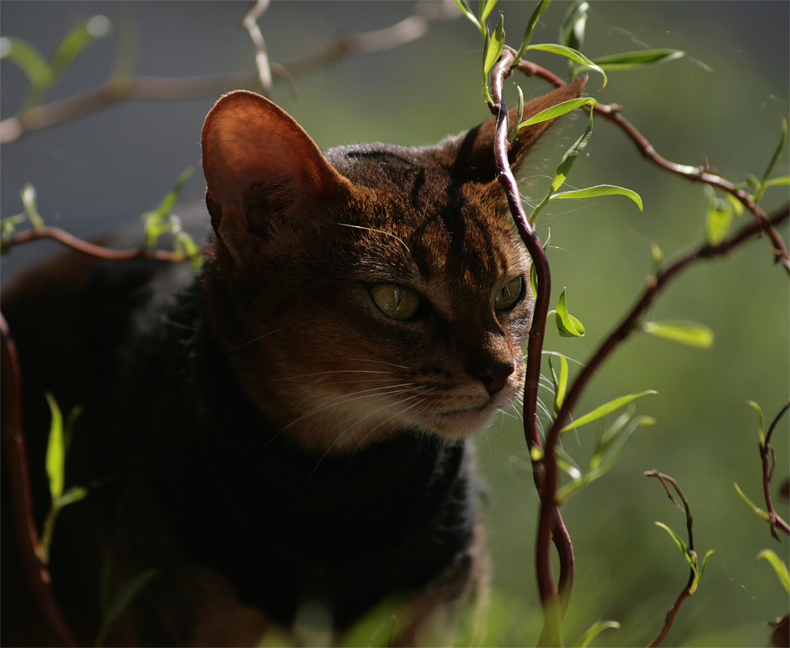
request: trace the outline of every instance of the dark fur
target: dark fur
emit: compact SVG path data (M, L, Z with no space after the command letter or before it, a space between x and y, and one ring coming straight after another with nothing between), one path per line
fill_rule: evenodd
M407 425L387 431L378 427L336 449L332 431L307 438L288 432L289 413L273 414L264 394L276 389L281 365L272 354L281 352L296 365L340 366L345 358L397 358L416 357L401 377L452 395L457 380L482 381L493 395L505 380L519 381L520 349L530 319L527 303L510 319L486 320L488 294L503 272L525 272L522 259L507 251L516 241L507 222L490 155L491 122L436 147L419 150L367 145L337 148L326 155L336 171L321 171L323 201L286 179L244 186L242 211L227 208L229 198L215 194L210 167L208 204L216 234L203 275L194 281L189 267L147 262L126 264L96 263L70 255L29 274L4 298L3 309L18 344L23 367L25 421L38 516L49 506L42 459L48 418L41 394L51 390L65 412L78 403L83 407L67 472L68 483L90 484L91 496L61 513L51 560L55 590L80 641L91 643L99 615L95 594L102 548L110 552L116 589L152 566L159 571L122 619L110 641L125 644L237 645L256 642L273 624L288 629L304 605L318 602L331 613L334 631L341 632L385 599L412 602L398 629L399 642L414 642L426 616L467 595L480 579L482 553L477 518L477 492L467 440ZM374 280L397 281L406 271L445 284L458 305L458 323L443 318L439 307L405 329L385 319L374 327L362 323L371 311L366 292L347 287ZM3 517L3 643L43 643L44 629L24 588ZM273 322L286 322L274 352L257 335L274 329ZM514 145L516 162L546 126L524 134ZM533 112L581 91L580 84L531 107ZM296 227L291 213L322 215ZM19 606L13 615L5 612L10 598Z

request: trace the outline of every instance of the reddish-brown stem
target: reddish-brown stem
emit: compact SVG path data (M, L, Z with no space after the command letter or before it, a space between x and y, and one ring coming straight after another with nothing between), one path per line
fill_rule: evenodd
M78 645L63 617L52 591L50 575L46 564L42 563L38 556L39 538L35 523L22 424L21 383L17 351L6 322L0 313L0 330L2 359L2 439L16 531L23 565L29 582L50 628L61 646L73 646Z
M685 514L687 529L689 551L696 556L694 547L693 530L693 519L688 501L680 486L674 478L651 469L643 474L649 477L656 477L671 501ZM691 568L687 583L666 615L664 624L661 630L649 645L649 648L653 648L659 645L670 631L682 604L691 594L696 572ZM678 504L669 487L671 485L684 505L682 509Z
M763 475L763 487L766 506L769 517L770 530L772 535L775 539L780 540L776 530L778 528L786 534L790 535L790 525L783 519L778 514L775 509L770 491L770 486L774 468L776 463L772 447L770 443L771 437L778 424L779 420L787 413L790 408L790 401L782 409L771 424L765 438L764 443L760 444L760 451Z
M631 140L643 156L657 166L685 179L706 184L726 192L737 198L755 217L772 241L776 259L790 273L790 255L783 240L776 230L769 222L765 213L760 206L755 203L752 196L725 179L713 173L705 166L691 166L674 163L659 155L651 143L629 122L620 114L621 106L596 104L594 108L595 113L617 125ZM517 68L527 75L542 78L557 87L564 85L564 81L549 71L528 61L520 61Z
M179 254L165 250L143 248L115 250L85 241L59 228L47 226L36 229L25 230L15 234L3 244L5 250L17 245L35 240L49 238L54 239L79 252L102 259L119 261L146 258L172 262L186 261L193 258L189 255Z

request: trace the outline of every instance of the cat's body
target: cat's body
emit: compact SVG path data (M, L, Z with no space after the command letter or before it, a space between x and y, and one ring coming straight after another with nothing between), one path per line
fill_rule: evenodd
M522 345L529 327L528 260L509 223L493 163L492 122L432 147L408 149L379 145L344 146L322 154L294 121L274 105L248 92L224 97L207 117L203 140L208 205L215 233L202 274L195 280L190 268L148 261L122 265L69 256L25 277L2 303L22 359L26 432L39 516L47 503L42 434L49 426L43 393L50 390L65 411L82 404L66 480L91 486L91 495L61 513L52 554L53 583L80 641L92 641L101 548L110 551L116 590L150 568L157 570L117 626L109 641L133 644L243 645L256 643L267 630L306 623L303 610L320 610L336 632L342 632L383 601L405 603L393 635L398 642L415 643L434 617L482 583L483 548L469 437L515 400L523 382ZM31 640L32 617L7 615L11 590L4 568L15 559L4 522L3 642ZM546 123L520 133L511 150L511 163L518 164ZM528 104L527 115L579 93L582 82ZM21 593L16 600L20 615L32 610Z

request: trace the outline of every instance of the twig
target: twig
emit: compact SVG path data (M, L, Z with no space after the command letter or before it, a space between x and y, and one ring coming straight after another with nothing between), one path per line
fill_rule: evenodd
M35 525L22 423L21 383L18 355L6 321L0 313L0 330L2 361L2 439L14 516L14 523L23 565L29 582L46 620L59 643L64 646L79 646L70 630L53 595L48 567L38 557L39 536Z
M102 109L121 101L140 99L166 100L211 97L232 88L254 87L260 82L266 91L266 68L290 82L292 76L332 65L342 58L353 54L376 52L400 47L423 35L431 21L454 18L460 15L452 2L428 3L418 5L416 14L389 28L365 33L344 35L324 46L322 50L312 55L284 64L269 63L264 47L259 51L259 44L253 34L260 31L255 19L263 10L259 10L260 1L246 16L243 23L256 46L257 74L245 73L192 77L147 77L112 79L99 87L69 98L36 107L0 121L0 145L11 143L26 134L62 123Z
M57 227L46 226L41 228L25 230L14 235L2 244L4 250L23 243L48 238L54 239L79 252L95 257L107 260L121 261L147 258L170 262L178 262L191 260L193 255L179 254L166 250L142 248L115 250L85 241Z
M257 0L242 21L242 26L249 34L255 48L255 57L256 67L258 71L258 79L265 94L270 95L272 87L272 79L271 68L266 47L257 19L265 12L269 5L269 0Z
M760 445L760 451L763 475L763 489L772 537L779 540L779 537L776 531L777 527L790 536L790 525L778 515L774 507L770 491L770 485L776 463L775 455L772 447L770 444L771 437L781 418L787 413L790 408L790 401L779 411L769 428L764 441ZM771 460L769 463L769 456Z
M696 556L693 535L693 520L688 501L676 480L655 470L650 470L643 474L648 477L656 477L672 502L685 514L688 539L688 551ZM692 593L692 588L695 578L695 570L691 568L688 582L666 615L664 625L658 634L649 645L649 648L654 648L659 645L670 631L682 604ZM678 504L667 484L672 486L681 500L683 507Z

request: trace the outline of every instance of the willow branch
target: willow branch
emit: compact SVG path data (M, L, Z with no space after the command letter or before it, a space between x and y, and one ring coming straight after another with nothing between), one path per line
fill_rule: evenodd
M190 260L193 256L159 249L137 248L116 250L85 241L57 227L44 226L40 228L25 230L15 234L2 244L4 251L16 245L43 239L54 239L74 250L90 256L107 260L122 261L147 258L170 262L178 262Z
M24 570L46 620L61 646L79 646L65 621L52 591L50 574L47 565L40 560L38 552L39 538L35 523L22 423L21 379L17 351L5 319L0 313L0 330L2 362L2 437L16 532Z
M331 66L343 58L355 54L364 54L398 48L424 35L431 21L454 18L460 15L452 2L420 3L415 14L388 28L357 34L347 34L327 43L318 53L284 64L270 63L265 48L256 20L265 7L265 2L258 2L241 23L251 36L256 49L256 73L232 73L220 75L169 78L163 77L112 78L99 87L65 99L29 109L19 114L0 121L0 145L12 142L26 134L81 117L122 101L143 99L154 100L181 100L215 96L232 88L262 87L267 92L267 73L271 84L270 72L290 82L292 76Z
M739 200L753 215L770 238L774 247L773 251L776 259L790 274L790 254L781 236L771 224L762 208L754 201L754 197L727 180L712 172L707 166L694 166L679 164L668 160L659 154L654 147L641 132L620 114L622 107L618 105L596 104L593 109L596 113L619 127L634 144L641 155L660 168L688 180L706 184L730 194ZM562 86L566 83L553 73L533 63L521 60L516 68L528 76L534 76L544 79L556 87Z
M693 519L688 501L680 486L674 478L651 469L643 474L648 477L656 477L669 498L681 512L685 514L688 540L688 551L695 556L693 533ZM691 567L688 581L667 614L662 629L649 645L649 648L654 648L659 645L670 631L682 604L692 593L692 589L695 578L695 571ZM673 488L682 502L682 509L673 495L669 485Z
M790 535L790 525L783 519L779 516L774 507L770 489L771 482L776 463L775 455L770 442L773 433L782 417L787 413L790 408L790 402L788 402L780 411L771 424L765 438L764 442L760 444L760 451L763 475L763 489L767 512L769 516L769 521L771 534L775 539L779 539L776 529L778 528L786 534Z

